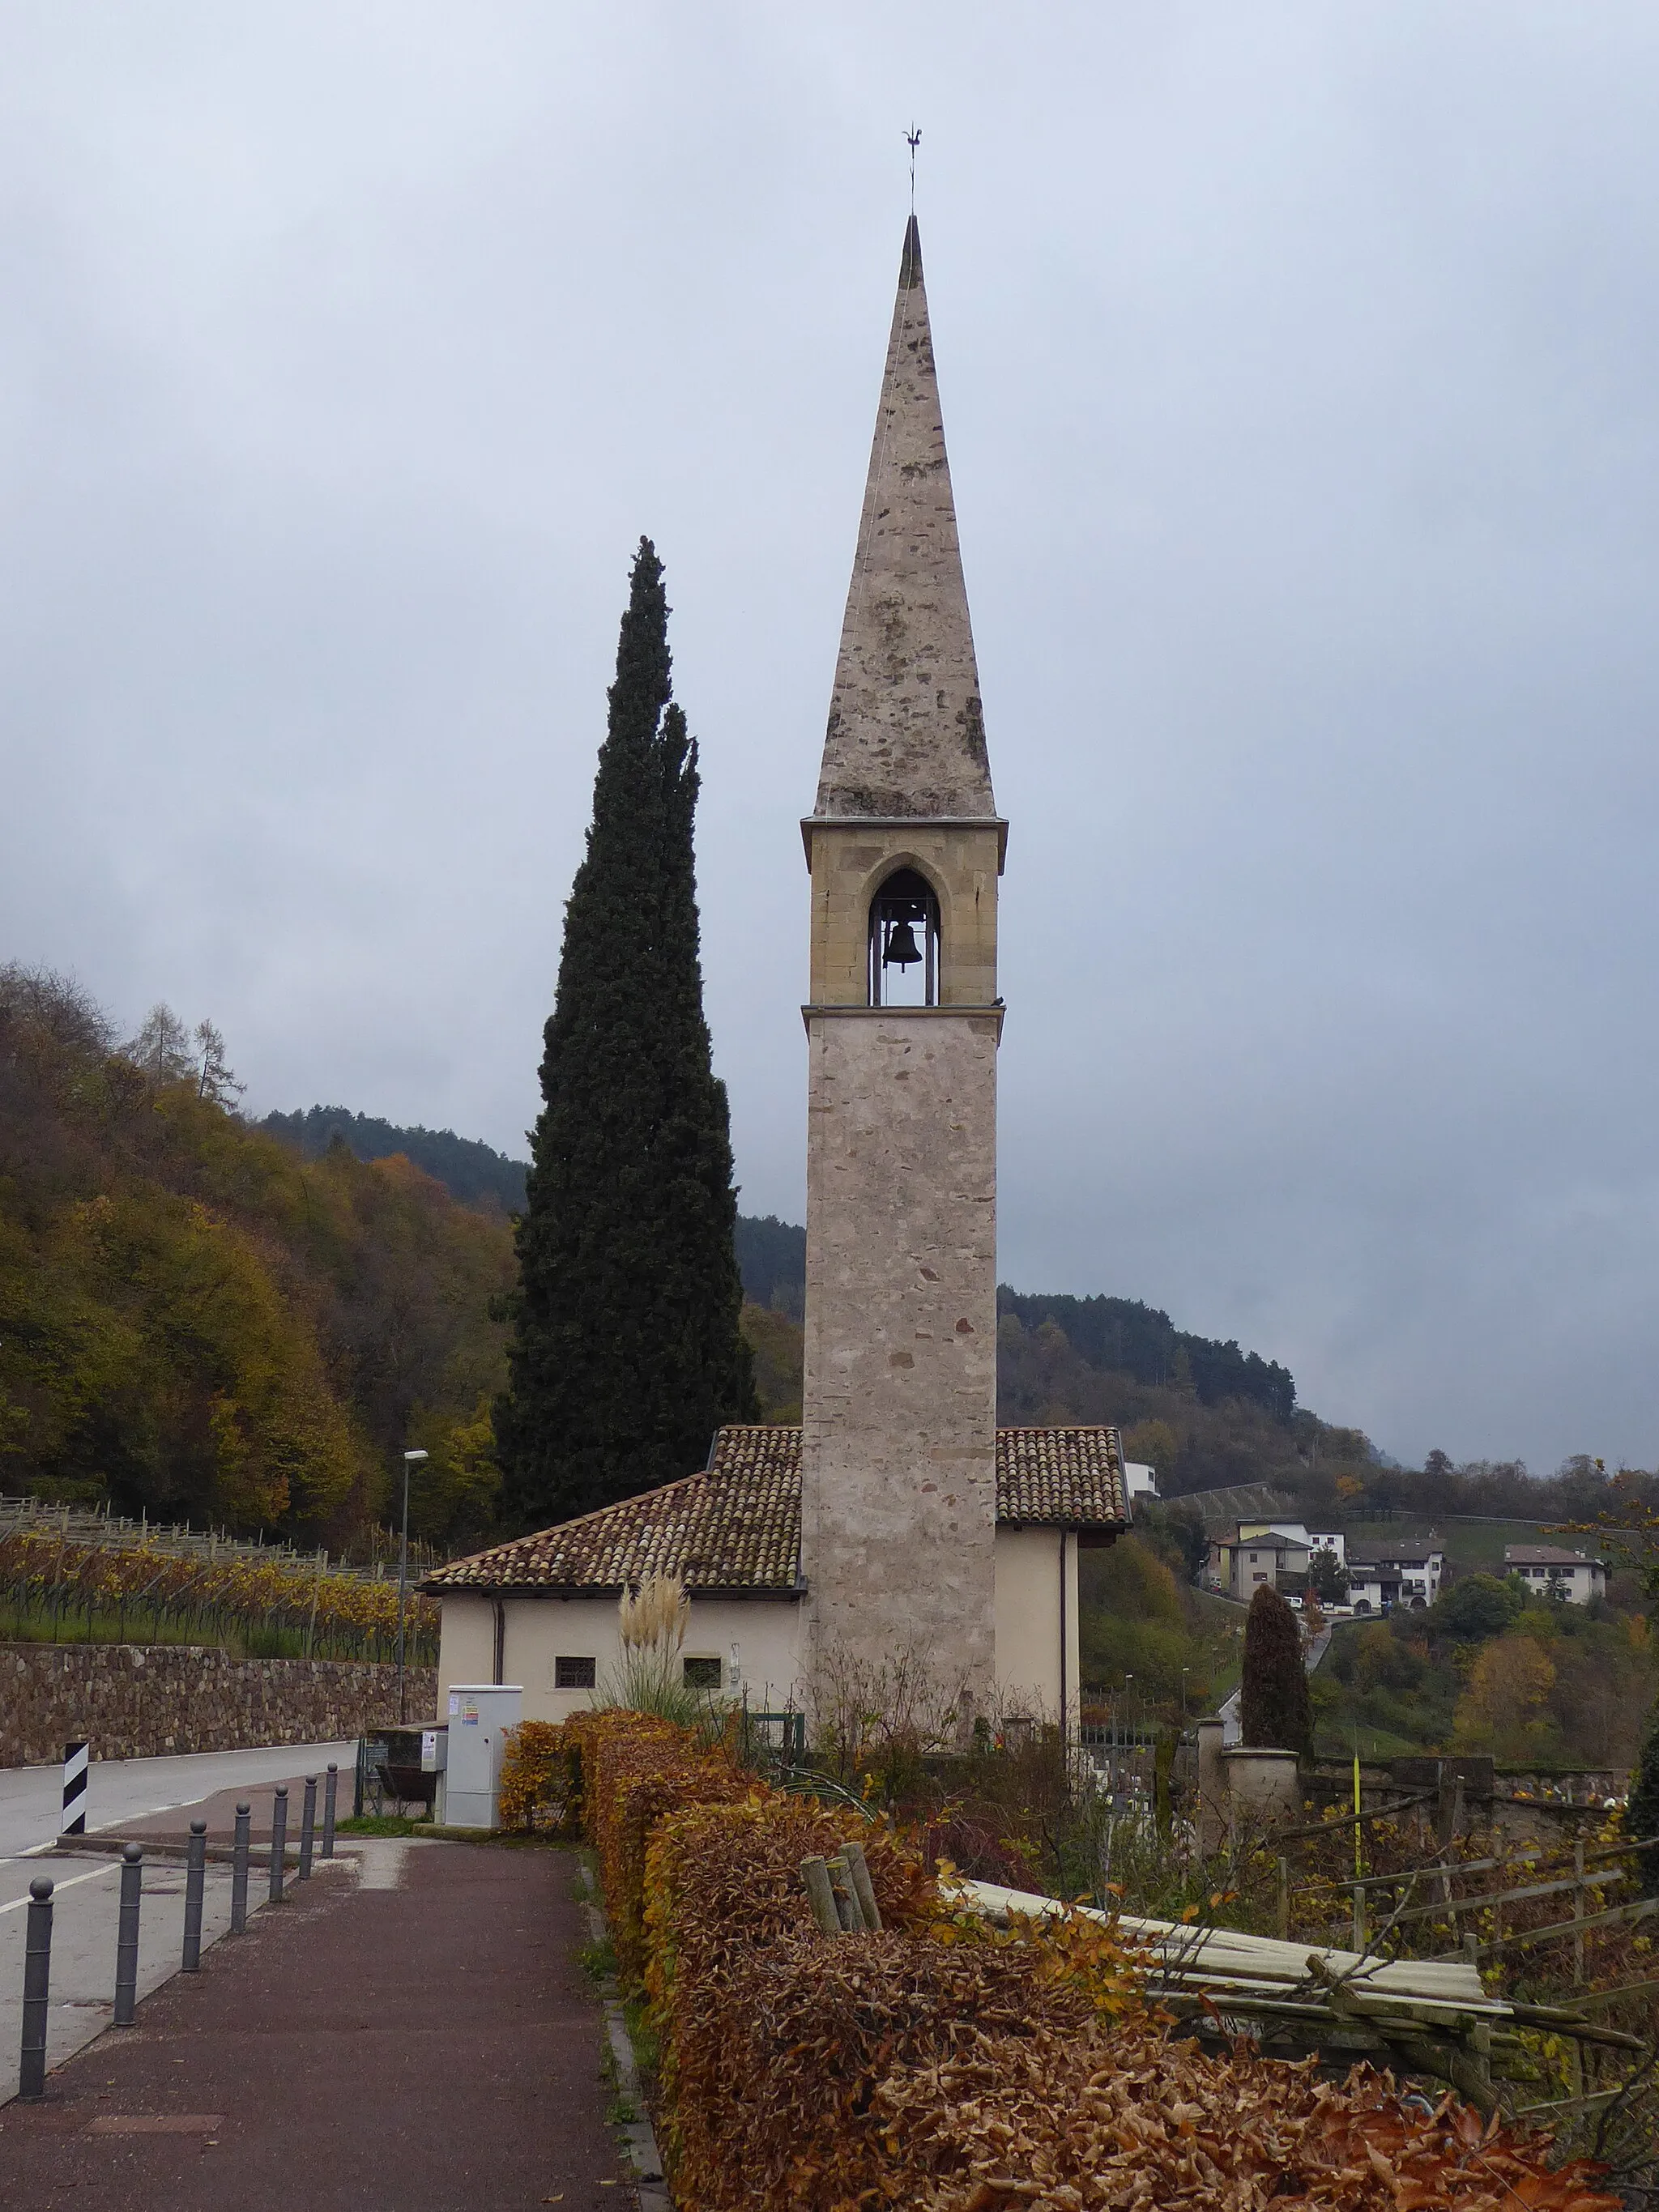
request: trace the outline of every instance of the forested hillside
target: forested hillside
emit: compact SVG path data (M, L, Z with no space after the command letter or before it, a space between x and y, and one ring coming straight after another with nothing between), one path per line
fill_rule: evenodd
M1359 1431L1333 1426L1297 1407L1294 1377L1284 1366L1238 1346L1179 1330L1166 1314L1130 1299L1022 1293L1000 1289L1000 1416L1006 1424L1111 1421L1125 1429L1131 1455L1157 1466L1165 1494L1253 1480L1309 1490L1310 1503L1334 1498L1339 1477L1363 1487L1382 1471L1369 1442ZM773 1216L738 1218L735 1249L749 1305L744 1319L765 1419L799 1419L805 1261L805 1230ZM313 1153L338 1140L367 1162L401 1152L442 1180L458 1198L521 1203L525 1164L451 1133L403 1127L337 1107L313 1106L304 1112L269 1115L264 1125Z
M459 1547L492 1535L496 1481L488 1409L504 1370L491 1300L513 1280L511 1211L522 1190L523 1164L472 1140L322 1106L249 1126L223 1103L236 1094L213 1031L205 1065L166 1042L190 1042L170 1016L124 1048L98 1010L68 983L0 969L0 1487L331 1543L387 1509L398 1454L417 1443L432 1454L412 1488L413 1527L430 1540ZM1279 1363L1176 1329L1166 1315L1127 1300L1019 1294L1000 1292L1000 1416L1007 1424L1111 1421L1124 1429L1129 1456L1156 1465L1165 1497L1240 1482L1272 1482L1313 1514L1389 1516L1406 1524L1453 1514L1512 1515L1533 1522L1593 1517L1609 1503L1607 1474L1583 1459L1542 1483L1513 1463L1455 1465L1441 1452L1414 1470L1382 1461L1360 1431L1331 1425L1296 1405L1293 1377ZM805 1233L797 1224L751 1216L737 1225L749 1338L765 1419L799 1419ZM1659 1504L1659 1482L1639 1477L1620 1492Z
M419 1532L447 1541L489 1526L494 1502L487 1407L502 1372L499 1332L489 1306L511 1279L511 1236L505 1215L468 1208L406 1159L366 1165L340 1144L310 1163L270 1133L247 1127L169 1054L121 1051L102 1013L69 982L0 969L0 1487L247 1532L274 1531L338 1548L352 1529L384 1511L397 1453L418 1443L432 1454L416 1485L413 1516Z
M401 1154L444 1185L454 1198L473 1206L495 1203L507 1213L523 1211L528 1164L502 1154L482 1141L461 1138L450 1130L433 1131L420 1126L403 1127L342 1107L314 1105L304 1111L269 1113L258 1127L293 1145L307 1158L319 1158L337 1140L360 1159L370 1163Z
M1081 1358L1096 1370L1126 1375L1142 1386L1180 1391L1208 1407L1235 1401L1257 1406L1281 1424L1288 1424L1297 1404L1294 1378L1283 1366L1242 1351L1237 1342L1204 1339L1176 1329L1166 1314L1139 1302L1118 1297L1022 1295L1002 1285L998 1293L999 1316L1015 1319L1028 1337L1048 1327L1058 1328Z

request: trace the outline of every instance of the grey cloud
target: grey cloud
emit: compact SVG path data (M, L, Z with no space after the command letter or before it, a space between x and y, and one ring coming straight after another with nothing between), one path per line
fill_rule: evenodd
M1309 1401L1399 1451L1654 1457L1653 846L1659 49L1646 9L1412 5L842 8L806 21L762 7L299 6L277 16L108 4L13 11L0 83L0 465L8 523L0 538L0 951L72 967L127 1022L158 995L219 1020L259 1106L331 1098L521 1146L632 542L648 529L668 562L680 691L704 745L701 853L709 1002L749 1206L799 1216L805 900L795 819L811 802L904 207L901 130L918 114L929 286L999 797L1012 823L1006 895L1002 1272L1024 1285L1137 1294L1290 1363Z

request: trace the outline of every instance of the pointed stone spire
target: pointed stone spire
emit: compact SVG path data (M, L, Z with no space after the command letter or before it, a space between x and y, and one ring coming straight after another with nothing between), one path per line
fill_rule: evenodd
M817 817L988 818L996 814L924 289L918 228L913 214L907 231L854 566L844 621L816 806Z

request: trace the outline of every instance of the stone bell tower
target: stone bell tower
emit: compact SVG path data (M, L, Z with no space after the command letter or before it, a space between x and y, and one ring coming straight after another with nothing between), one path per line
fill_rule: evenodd
M877 1666L908 1649L924 1655L938 1680L964 1678L976 1703L988 1699L994 1680L996 1059L1002 1011L996 980L997 895L1007 826L995 813L915 223L908 228L814 812L802 823L811 884L806 1291L802 1468L809 1672L840 1651Z

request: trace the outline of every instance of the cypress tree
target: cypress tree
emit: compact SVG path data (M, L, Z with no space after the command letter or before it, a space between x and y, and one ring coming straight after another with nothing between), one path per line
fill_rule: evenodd
M1247 1614L1243 1654L1241 1711L1243 1744L1291 1750L1306 1758L1313 1754L1311 1705L1296 1616L1280 1593L1266 1583L1256 1589Z
M725 1086L714 1078L702 1002L693 845L698 753L672 692L663 571L649 539L640 541L594 784L592 822L568 904L555 1009L546 1025L540 1077L544 1103L532 1136L526 1208L517 1231L520 1285L509 1298L509 1383L495 1412L506 1515L522 1528L567 1519L696 1471L720 1422L755 1417L751 1362L738 1326L743 1291L732 1249L737 1204Z
M1645 1842L1659 1834L1659 1706L1656 1705L1636 1771L1633 1774L1622 1823L1631 1842ZM1659 1895L1659 1846L1639 1854L1638 1872L1642 1895Z

